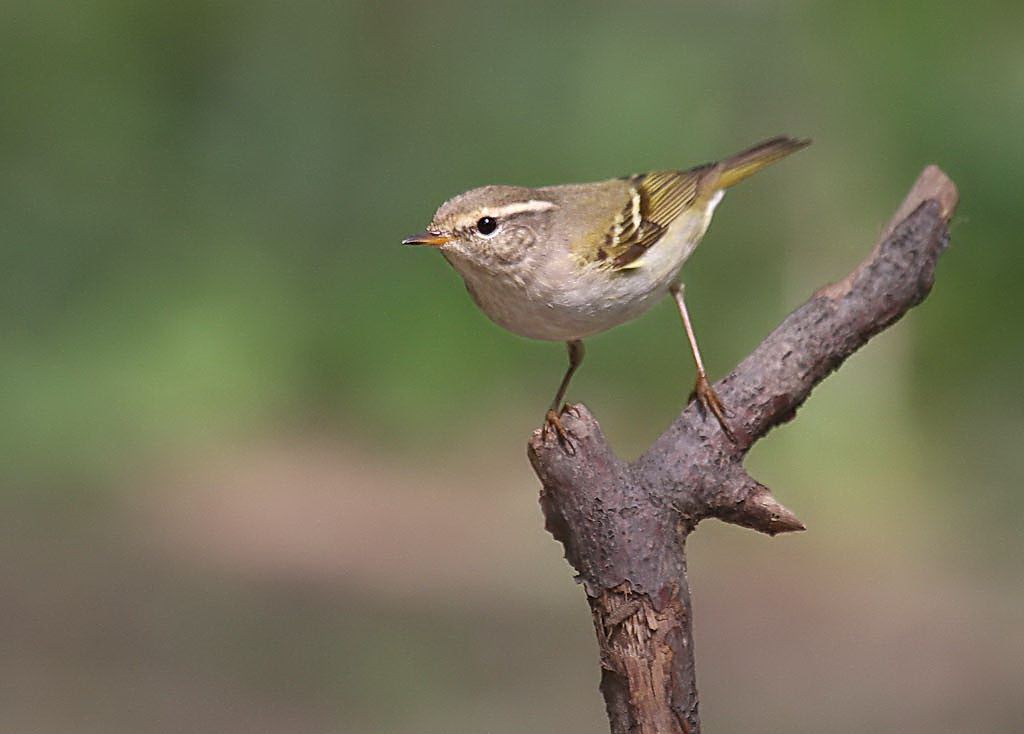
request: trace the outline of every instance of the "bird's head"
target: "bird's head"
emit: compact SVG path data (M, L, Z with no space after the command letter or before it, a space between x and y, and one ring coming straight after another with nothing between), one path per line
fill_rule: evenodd
M438 247L457 268L463 263L494 272L498 272L523 261L537 242L545 238L551 227L551 214L558 206L535 189L507 186L487 186L465 192L442 204L435 214L427 230L404 240L402 244Z

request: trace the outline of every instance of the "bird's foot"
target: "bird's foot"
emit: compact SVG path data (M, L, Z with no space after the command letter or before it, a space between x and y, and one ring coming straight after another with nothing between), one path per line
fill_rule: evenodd
M559 443L565 452L571 456L576 454L576 449L568 432L562 424L560 419L560 415L565 413L570 406L566 403L560 412L556 412L554 408L548 410L545 419L542 429L542 437L546 442L550 432L554 432Z
M735 437L725 418L730 413L715 391L704 373L700 372L697 377L695 386L689 397L690 402L697 399L704 415L709 411L714 415L726 436L732 441L736 441Z

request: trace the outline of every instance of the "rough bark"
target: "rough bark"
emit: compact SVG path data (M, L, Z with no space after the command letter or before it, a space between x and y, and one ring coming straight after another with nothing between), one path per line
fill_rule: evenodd
M693 650L691 604L686 574L685 541L701 520L712 517L771 535L805 529L797 517L745 471L742 461L752 445L776 425L791 420L814 386L842 364L848 356L926 297L932 287L936 262L948 242L948 224L958 200L957 187L935 166L926 167L867 259L843 280L823 288L790 315L714 389L731 411L732 440L695 404L691 403L638 461L625 463L612 452L595 418L582 406L571 406L562 419L575 451L566 451L553 433L535 432L529 446L529 457L542 484L541 503L549 532L564 545L566 558L576 571L588 598L600 650L602 690L613 734L698 734L700 727Z

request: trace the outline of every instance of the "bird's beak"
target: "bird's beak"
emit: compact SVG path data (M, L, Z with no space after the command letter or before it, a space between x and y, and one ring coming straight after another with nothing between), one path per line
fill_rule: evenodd
M417 245L440 246L445 244L452 239L449 237L440 235L429 231L425 231L402 240L402 244L407 245Z

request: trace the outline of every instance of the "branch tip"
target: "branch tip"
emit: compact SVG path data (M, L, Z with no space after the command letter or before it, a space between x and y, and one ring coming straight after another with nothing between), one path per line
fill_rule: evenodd
M932 164L925 167L888 224L883 231L880 241L887 239L899 225L922 204L930 200L938 202L940 209L940 217L947 223L951 217L959 201L959 193L955 183L936 165Z
M776 500L768 489L744 473L740 476L738 486L730 487L726 494L736 498L731 502L721 502L714 515L723 521L756 530L771 536L789 532L802 531L807 529L794 513Z
M752 498L752 505L759 510L759 514L767 520L766 526L762 528L755 528L773 536L780 533L802 531L806 530L806 526L802 523L794 513L776 500L767 489L762 494Z

